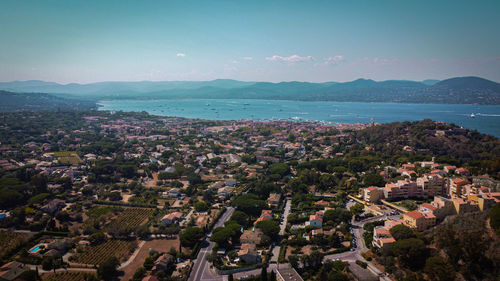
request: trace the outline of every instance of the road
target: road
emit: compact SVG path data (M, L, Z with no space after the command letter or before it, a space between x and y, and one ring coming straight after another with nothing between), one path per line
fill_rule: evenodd
M342 253L325 256L325 259L335 260L339 259L340 260L354 262L358 259L367 263L370 271L379 276L382 280L387 281L391 281L391 279L385 275L368 261L365 260L361 255L362 252L368 251L363 238L364 229L363 228L364 224L378 220L395 219L399 218L401 215L386 216L382 216L372 217L359 222L353 221L351 228L356 239L357 245L354 251L350 251Z
M291 206L291 199L287 199L287 201L284 210L283 216L283 220L280 226L280 230L279 235L283 236L285 234L285 230L287 223L287 219L290 212Z
M192 208L183 221L180 222L180 226L182 227L187 223L188 223L194 211L194 208Z
M198 254L197 259L193 261L194 265L188 280L193 281L198 281L202 280L211 281L218 281L227 280L227 276L219 275L214 272L210 270L210 266L207 258L211 253L215 243L205 239L202 243L201 248ZM228 207L224 214L220 217L214 226L214 228L223 226L226 221L229 220L235 209L232 207Z
M285 234L285 231L287 223L287 219L290 212L291 206L291 199L287 199L287 201L283 212L281 224L280 222L280 228L279 235L282 236ZM271 264L273 263L277 263L279 258L280 248L280 246L276 245L272 250L272 255L270 260Z

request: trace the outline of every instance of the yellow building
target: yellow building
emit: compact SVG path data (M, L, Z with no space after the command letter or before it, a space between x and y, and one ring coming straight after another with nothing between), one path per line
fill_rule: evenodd
M432 213L428 212L421 212L417 210L409 212L403 214L403 220L404 224L416 230L417 231L422 231L436 224L436 218Z

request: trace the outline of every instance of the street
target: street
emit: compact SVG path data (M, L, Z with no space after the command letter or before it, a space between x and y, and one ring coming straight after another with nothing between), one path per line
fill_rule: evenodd
M361 255L362 251L363 252L369 251L364 241L363 235L364 231L363 226L367 223L372 222L377 220L396 219L400 217L400 215L394 215L392 216L381 216L373 217L357 222L353 220L351 228L355 237L357 242L356 244L357 246L354 251L350 251L342 253L330 255L324 257L325 260L336 260L338 259L344 261L355 262L356 260L360 260L367 263L370 271L371 271L385 281L391 281L391 279L385 275L368 261L364 259Z
M189 277L190 281L208 280L219 281L226 280L228 276L219 275L210 270L209 261L208 263L207 258L211 253L215 243L205 239L202 243L201 248L196 259L192 262L194 262L193 268ZM235 209L232 207L228 207L224 214L220 217L216 223L213 228L222 227L226 221L229 220Z

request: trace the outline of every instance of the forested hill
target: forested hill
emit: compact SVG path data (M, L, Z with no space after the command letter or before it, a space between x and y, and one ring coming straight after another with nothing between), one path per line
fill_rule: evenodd
M177 99L181 98L204 99L262 99L316 101L361 102L433 103L438 104L491 104L500 105L500 84L492 81L477 77L458 77L439 81L435 80L415 81L399 80L377 81L366 79L360 79L348 82L329 82L321 83L299 82L294 81L277 83L263 82L246 82L231 80L195 81L164 81L154 82L150 81L132 82L103 82L87 84L68 84L64 85L50 82L38 81L26 81L0 82L0 89L17 92L40 92L90 99Z
M67 99L54 96L49 94L39 93L15 93L0 90L0 112L24 110L36 111L39 110L56 110L60 109L69 110L83 110L96 109L96 103L91 101L84 101L72 99Z
M432 156L437 156L438 162L454 165L465 165L472 169L478 169L500 178L500 141L495 137L490 135L482 134L474 130L470 130L459 127L455 125L450 125L430 120L412 122L399 122L377 125L355 132L353 136L357 145L372 147L372 151L382 158L392 157L391 162L403 162L410 157L413 160L423 160L427 157Z

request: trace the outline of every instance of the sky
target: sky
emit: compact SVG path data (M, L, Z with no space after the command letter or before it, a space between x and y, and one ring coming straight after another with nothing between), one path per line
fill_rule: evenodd
M0 5L0 81L29 80L41 80L62 83L87 83L103 81L143 81L234 79L248 81L313 81L349 81L361 78L380 80L402 79L407 80L442 79L459 76L477 76L500 82L500 6L499 0L485 1L442 0L394 1L379 0L335 1L211 0L101 1L85 0L37 1L1 0Z

